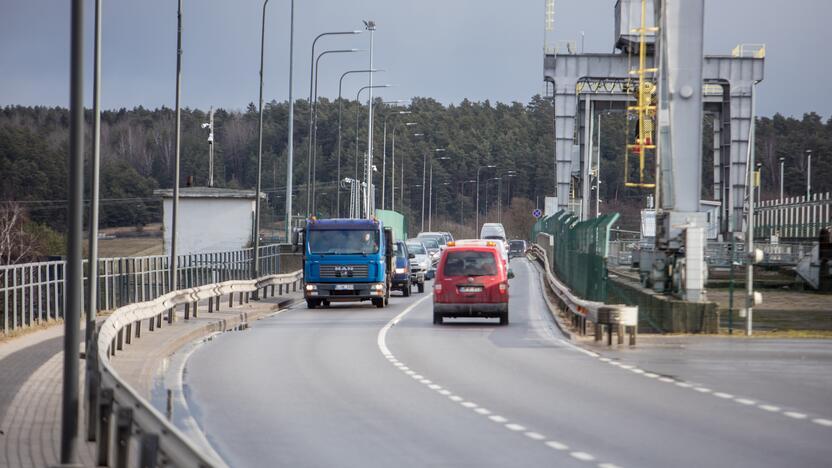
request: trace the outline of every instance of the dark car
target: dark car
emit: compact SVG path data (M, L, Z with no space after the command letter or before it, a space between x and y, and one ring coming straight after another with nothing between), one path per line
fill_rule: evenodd
M511 240L509 243L509 259L516 257L521 257L525 255L528 247L527 241L523 240Z
M410 254L404 241L396 241L394 245L395 269L392 282L391 289L402 291L404 296L408 298L411 294L412 282L410 263L410 259L416 256Z

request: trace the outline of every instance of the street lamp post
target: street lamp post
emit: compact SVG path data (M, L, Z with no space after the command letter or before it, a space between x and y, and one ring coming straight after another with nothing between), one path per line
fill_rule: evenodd
M396 115L402 115L411 114L411 111L397 111L396 113L390 114L385 115L383 122L383 149L382 172L382 185L381 202L382 210L385 209L385 198L386 190L385 186L386 168L386 136L387 120L389 116ZM395 167L393 164L393 171L395 171ZM390 190L393 191L393 188Z
M497 165L488 165L484 166L480 166L477 168L476 179L476 204L475 208L476 216L476 222L474 231L474 235L476 235L477 229L479 226L479 175L481 170L485 168L495 168Z
M498 222L502 222L501 216L502 208L502 179L498 183ZM516 177L516 171L510 170L512 171L507 171L503 173L500 177L500 179L505 178Z
M486 223L488 220L488 183L491 181L501 181L502 177L493 177L495 178L487 179L485 182L485 211Z
M805 152L807 156L807 168L806 191L806 201L808 201L810 197L811 193L811 168L812 150L806 150Z
M432 186L433 188L432 179L433 170L432 169L434 160L447 160L451 158L446 156L445 157L431 158L430 171L429 193L428 214L428 230L431 231L432 225ZM444 152L444 149L436 149L435 152Z
M355 30L351 31L345 31L323 32L314 38L311 49L310 70L309 95L308 101L309 109L309 133L308 137L309 145L308 153L307 192L307 203L306 216L310 216L311 186L311 162L313 147L313 98L314 84L313 84L316 59L315 50L317 41L324 36L339 35L351 35L360 34L362 30Z
M395 210L395 135L399 125L394 125L392 133L392 156L391 183L391 209ZM404 125L407 127L416 125L416 122L406 122ZM403 174L402 176L402 183L403 181Z
M779 158L780 166L780 201L782 204L784 197L784 164L785 160L784 156Z
M384 70L376 69L372 70L368 69L363 70L350 70L342 74L339 80L339 88L338 101L339 105L338 124L338 137L337 160L337 180L339 185L336 189L336 217L340 217L340 192L341 170L342 135L342 86L344 77L350 74L357 73L372 73Z
M428 153L424 151L423 156L423 175L422 180L421 213L421 223L420 230L424 233L424 229L425 209L424 211L425 203L426 177L427 161L427 157ZM446 150L437 148L433 152L441 152ZM432 173L432 162L431 164L431 175Z
M251 274L253 279L259 278L259 249L260 245L259 238L260 202L261 182L262 160L263 134L263 94L264 72L264 45L266 8L268 4L269 0L264 0L261 21L261 43L260 58L259 81L259 120L258 143L257 173L256 180L254 225L252 234L253 236L253 258ZM259 290L255 290L253 296L254 300L258 300Z
M400 205L402 211L403 211L404 197L404 188L405 184L404 183L405 165L404 163L405 159L401 158L401 172L400 195L401 193L400 200L401 198ZM425 133L413 133L412 136L415 137L423 137ZM411 194L411 200L412 198L412 192Z
M366 202L367 218L371 220L373 213L372 201L374 200L374 191L372 187L372 172L373 150L373 95L372 91L373 87L373 74L369 74L369 93L368 126L368 143L367 166L367 200ZM374 32L377 26L373 20L364 20L366 30L370 31L370 69L374 69Z
M460 227L464 227L464 185L467 183L475 183L475 180L464 181L460 182Z
M290 0L290 27L288 81L288 99L289 103L287 141L287 154L286 189L285 213L286 219L285 225L286 243L290 242L292 229L291 222L292 218L293 184L294 127L293 74L294 26L294 0Z
M356 94L356 120L355 143L355 179L358 180L358 170L359 148L359 125L360 101L360 95L364 90L368 90L391 87L393 85L387 84L380 85L369 85L361 87ZM365 170L365 183L369 183L369 178L367 173ZM364 163L368 172L371 168L371 165L368 167L366 159ZM367 200L364 196L362 203ZM365 205L368 210L370 205ZM360 207L358 211L360 217ZM368 189L369 191L369 185L367 185Z
M314 90L311 108L312 113L311 124L312 131L310 144L311 152L311 157L309 164L311 167L311 197L312 213L316 213L316 203L315 190L316 186L317 152L317 111L319 64L322 57L328 54L337 53L347 53L358 52L360 49L348 49L328 50L320 53L315 61L314 70ZM310 174L308 173L308 181Z

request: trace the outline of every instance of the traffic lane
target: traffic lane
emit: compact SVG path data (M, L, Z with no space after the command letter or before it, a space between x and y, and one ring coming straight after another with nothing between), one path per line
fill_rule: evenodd
M247 332L223 334L194 353L187 365L185 381L188 402L207 438L231 466L261 466L265 463L281 466L416 466L551 466L554 454L530 440L516 439L495 424L483 425L477 415L457 410L453 402L436 399L432 391L392 366L378 351L377 331L408 305L424 297L418 293L409 299L394 298L388 310L346 304L312 311L300 306L254 324ZM558 460L558 466L581 466L577 460Z
M496 412L536 433L591 454L596 459L622 466L778 466L796 463L806 466L825 464L832 452L828 446L829 429L770 415L762 411L630 372L586 355L559 338L546 314L537 273L525 260L514 260L511 265L517 275L510 287L510 327L500 327L494 322L453 320L442 326L431 325L431 304L423 303L402 319L390 332L386 343L398 360L426 377L483 408Z
M832 340L809 340L755 339L696 336L679 337L657 337L644 340L643 336L638 347L633 349L593 349L607 356L653 372L676 376L687 381L699 383L720 391L743 396L792 410L832 419Z

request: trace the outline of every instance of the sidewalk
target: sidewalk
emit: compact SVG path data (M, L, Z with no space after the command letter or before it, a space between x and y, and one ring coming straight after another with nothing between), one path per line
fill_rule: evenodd
M60 447L61 398L63 359L63 325L57 325L0 344L0 468L25 467L43 467L58 464ZM142 395L149 398L154 376L166 358L188 343L212 332L233 328L243 321L254 321L278 310L281 304L301 299L300 293L295 293L228 308L228 301L223 304L220 312L207 313L207 303L200 304L198 317L185 321L183 309L177 310L177 319L171 327L165 323L151 333L144 322L141 337L117 353L112 362L119 375ZM79 451L80 463L86 466L94 466L94 444L83 443ZM79 433L83 436L86 432L83 426L84 400L82 396L80 415L82 426ZM82 361L80 373L83 388L84 365Z

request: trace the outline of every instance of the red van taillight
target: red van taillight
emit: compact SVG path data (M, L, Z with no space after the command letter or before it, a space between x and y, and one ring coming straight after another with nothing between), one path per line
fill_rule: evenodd
M438 283L434 284L434 292L437 294L441 294L442 292L442 285L441 283Z
M508 284L506 283L500 283L499 286L499 292L502 294L507 294L508 290Z

